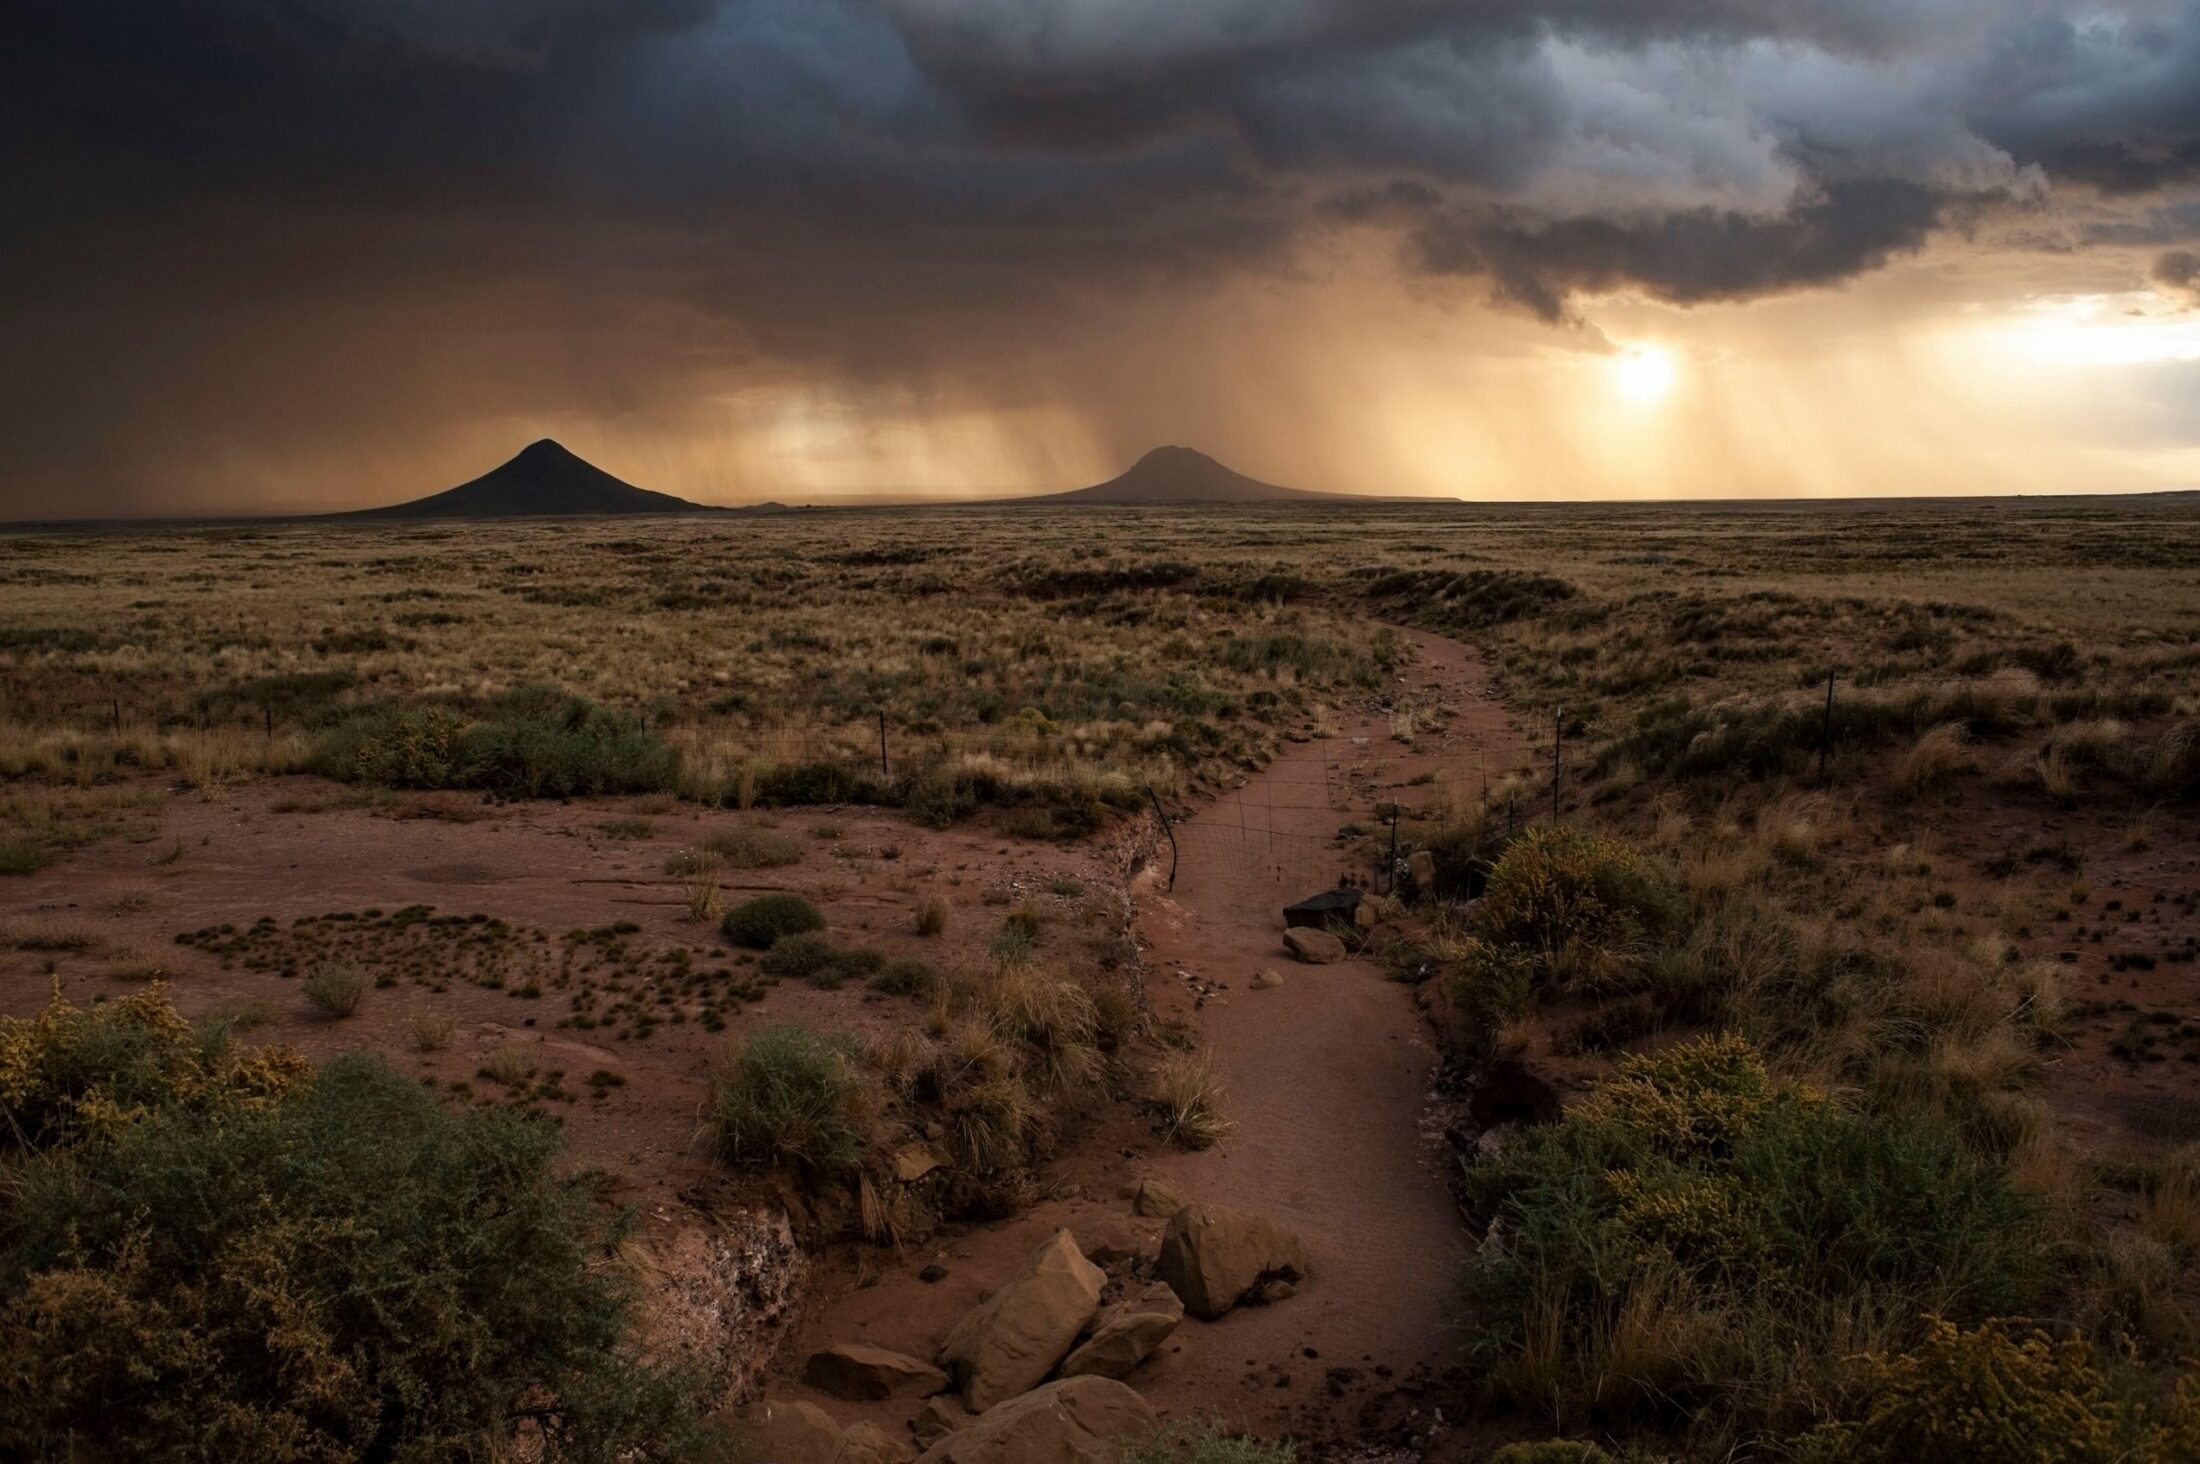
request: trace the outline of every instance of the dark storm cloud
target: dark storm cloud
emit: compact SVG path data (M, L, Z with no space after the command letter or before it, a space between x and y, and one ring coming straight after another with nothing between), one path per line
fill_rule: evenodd
M2200 251L2188 250L2174 250L2164 254L2156 261L2152 271L2152 279L2166 287L2188 293L2196 302L2200 302Z
M1761 218L1707 208L1676 212L1632 224L1584 217L1532 224L1505 217L1438 220L1422 227L1414 239L1421 261L1430 270L1486 276L1497 298L1523 306L1546 320L1562 320L1569 295L1635 284L1664 299L1688 304L1745 298L1782 289L1836 282L1885 263L1892 255L1919 247L1955 204L1916 183L1881 180L1837 183L1775 217Z
M2147 229L2153 253L2187 245L2170 191L2200 179L2200 0L1151 0L17 0L0 20L0 163L6 170L0 427L19 466L79 461L91 433L127 480L136 424L221 417L252 435L314 431L338 383L309 322L401 318L433 366L438 317L476 349L503 301L516 360L469 405L478 412L645 401L661 379L760 372L790 360L887 378L978 363L1046 320L1065 330L1119 288L1187 289L1288 263L1310 233L1346 220L1393 235L1406 269L1475 279L1494 299L1558 320L1576 295L1632 288L1685 304L1837 284L1996 208L2046 208L2065 189L2135 200L2091 230ZM392 334L387 370L424 375ZM393 386L392 417L418 406Z

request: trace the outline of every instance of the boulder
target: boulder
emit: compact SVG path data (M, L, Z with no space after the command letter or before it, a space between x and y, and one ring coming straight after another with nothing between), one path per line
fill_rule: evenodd
M1327 964L1342 961L1347 954L1342 941L1328 932L1311 928L1289 928L1284 933L1283 940L1286 948L1298 961L1310 964Z
M835 1397L852 1401L876 1401L898 1396L926 1397L946 1390L949 1380L944 1371L905 1354L862 1344L844 1343L815 1352L807 1359L801 1377L803 1383Z
M1424 849L1413 851L1407 858L1407 871L1417 892L1424 896L1433 894L1436 877L1436 867L1433 853Z
M757 1458L772 1464L909 1464L914 1452L868 1422L843 1427L814 1404L799 1401L766 1403L756 1429Z
M1154 1283L1137 1294L1103 1309L1097 1316L1090 1338L1071 1352L1062 1365L1062 1376L1094 1375L1120 1379L1154 1354L1181 1322L1185 1308L1173 1289L1166 1284Z
M1272 968L1263 967L1252 978L1251 985L1254 990L1264 990L1276 988L1284 984L1284 977Z
M1191 1314L1205 1320L1220 1318L1267 1280L1303 1281L1308 1270L1303 1244L1295 1234L1266 1218L1219 1206L1195 1203L1177 1212L1164 1231L1155 1273L1175 1290Z
M1070 1231L1060 1230L1034 1250L1020 1271L959 1321L946 1339L940 1358L972 1409L981 1413L1038 1385L1067 1353L1096 1311L1105 1275L1083 1257Z
M1149 1248L1148 1238L1136 1224L1119 1215L1103 1214L1078 1222L1073 1232L1080 1251L1090 1261L1104 1269L1141 1258Z
M910 1426L919 1448L927 1448L967 1424L971 1417L952 1396L931 1397L922 1406Z
M1062 1379L1004 1403L927 1449L918 1464L1115 1464L1125 1445L1143 1440L1155 1431L1159 1421L1151 1408L1133 1389L1110 1379L1088 1376Z
M1183 1208L1183 1201L1174 1189L1162 1181L1149 1178L1140 1181L1133 1199L1133 1213L1146 1218L1167 1219Z

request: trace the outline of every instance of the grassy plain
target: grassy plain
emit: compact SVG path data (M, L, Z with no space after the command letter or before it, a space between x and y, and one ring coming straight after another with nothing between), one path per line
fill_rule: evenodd
M912 1133L939 1132L956 1214L1013 1208L1057 1141L1056 1099L1120 1080L1137 1026L1105 893L978 879L880 842L844 878L769 810L813 803L900 809L914 830L961 827L1065 844L1109 837L1153 794L1182 807L1386 686L1406 624L1473 642L1493 667L1531 755L1440 772L1402 841L1433 856L1435 897L1393 912L1382 947L1432 997L1462 1087L1520 1073L1569 1099L1568 1118L1460 1164L1460 1195L1486 1239L1462 1303L1493 1389L1570 1436L1698 1457L1877 1457L1957 1447L1930 1430L1985 1389L2037 1391L2101 1458L2183 1459L2175 1373L2200 1344L2200 990L2200 502L2179 499L1870 505L860 511L672 521L396 526L284 525L0 538L0 875L66 874L86 852L134 841L157 876L171 801L218 802L281 775L283 813L338 809L457 825L517 798L603 795L587 835L664 868L687 926L751 925L720 885L803 892L831 917L752 958L672 952L647 986L640 943L573 975L573 1023L708 1042L712 1148L729 1166L775 1172L850 1230L884 1236L940 1218L883 1206L881 1168ZM562 993L593 931L466 934L465 965L420 944L442 928L397 914L174 930L198 948L316 980L327 1022L372 1021L362 964L428 993ZM1148 1104L1182 1143L1214 1143L1230 1122L1201 1062L1162 1051ZM859 1041L776 1022L715 1035L778 980L870 1011ZM46 912L9 925L15 958L47 967L104 937ZM404 1029L422 1065L454 1039L425 1008ZM483 1065L493 1090L535 1091L537 1075ZM698 817L720 819L669 853L649 845ZM695 973L737 959L730 1000ZM159 976L162 951L138 947L122 965ZM407 944L366 948L382 920Z

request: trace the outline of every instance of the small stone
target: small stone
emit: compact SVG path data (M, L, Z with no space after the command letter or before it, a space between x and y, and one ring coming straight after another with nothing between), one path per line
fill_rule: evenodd
M933 1263L925 1266L918 1273L918 1279L922 1282L928 1284L935 1284L945 1279L949 1273L948 1268L943 1265Z
M1252 978L1251 985L1254 990L1267 990L1282 986L1285 978L1272 968L1262 968Z
M945 1166L946 1160L928 1144L910 1144L897 1151L893 1159L897 1179L904 1183L912 1183Z
M1284 932L1283 942L1288 951L1300 962L1310 964L1329 964L1344 960L1347 953L1341 940L1327 932L1306 927L1291 927Z
M1167 1219L1183 1208L1184 1202L1178 1194L1164 1182L1150 1178L1140 1181L1133 1200L1133 1213L1146 1218Z

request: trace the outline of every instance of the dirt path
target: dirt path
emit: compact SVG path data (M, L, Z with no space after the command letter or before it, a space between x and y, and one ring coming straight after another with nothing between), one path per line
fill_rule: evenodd
M1516 744L1473 652L1449 640L1415 634L1416 662L1392 690L1390 714L1371 710L1317 740L1295 744L1264 770L1178 828L1182 860L1173 893L1155 887L1140 896L1150 984L1163 1015L1190 1007L1229 1090L1230 1136L1210 1152L1159 1156L1150 1168L1185 1194L1268 1214L1296 1228L1308 1243L1314 1279L1285 1305L1238 1311L1205 1332L1148 1392L1173 1411L1221 1410L1256 1428L1309 1425L1308 1412L1333 1412L1340 1393L1379 1411L1404 1412L1455 1363L1459 1339L1451 1327L1465 1238L1423 1125L1436 1053L1410 988L1392 981L1369 959L1316 968L1292 963L1280 947L1281 905L1325 887L1338 861L1324 850L1345 821L1374 825L1379 802L1412 804L1474 788L1485 765L1493 775ZM1249 1395L1246 1365L1318 1361L1317 1385L1330 1402L1288 1397L1300 1384ZM1264 965L1284 975L1282 987L1255 992L1249 978ZM1411 718L1414 742L1398 739Z
M1176 828L1182 853L1175 890L1166 889L1167 859L1135 882L1147 988L1158 1018L1193 1023L1229 1085L1232 1132L1211 1151L1188 1155L1159 1144L1141 1114L1115 1110L1054 1166L1055 1191L1012 1220L943 1234L895 1261L861 1250L822 1256L791 1361L829 1342L860 1341L930 1356L959 1317L1055 1229L1134 1224L1151 1255L1161 1225L1126 1219L1125 1192L1140 1177L1163 1177L1187 1196L1270 1214L1304 1234L1315 1275L1297 1296L1275 1307L1238 1310L1214 1325L1189 1321L1130 1381L1168 1418L1220 1416L1239 1429L1312 1442L1303 1458L1358 1457L1370 1441L1410 1442L1411 1458L1449 1459L1438 1418L1447 1394L1459 1391L1454 1296L1466 1238L1443 1184L1440 1153L1422 1134L1435 1051L1410 987L1390 981L1368 960L1318 967L1293 964L1281 945L1281 907L1349 871L1336 833L1347 822L1375 828L1378 803L1476 797L1484 770L1493 781L1516 755L1514 738L1473 651L1437 637L1408 632L1417 658L1380 697L1321 736L1290 744L1274 762ZM781 1390L900 1432L909 1404L849 1405L788 1384ZM1264 966L1283 973L1284 986L1255 992L1250 980Z

